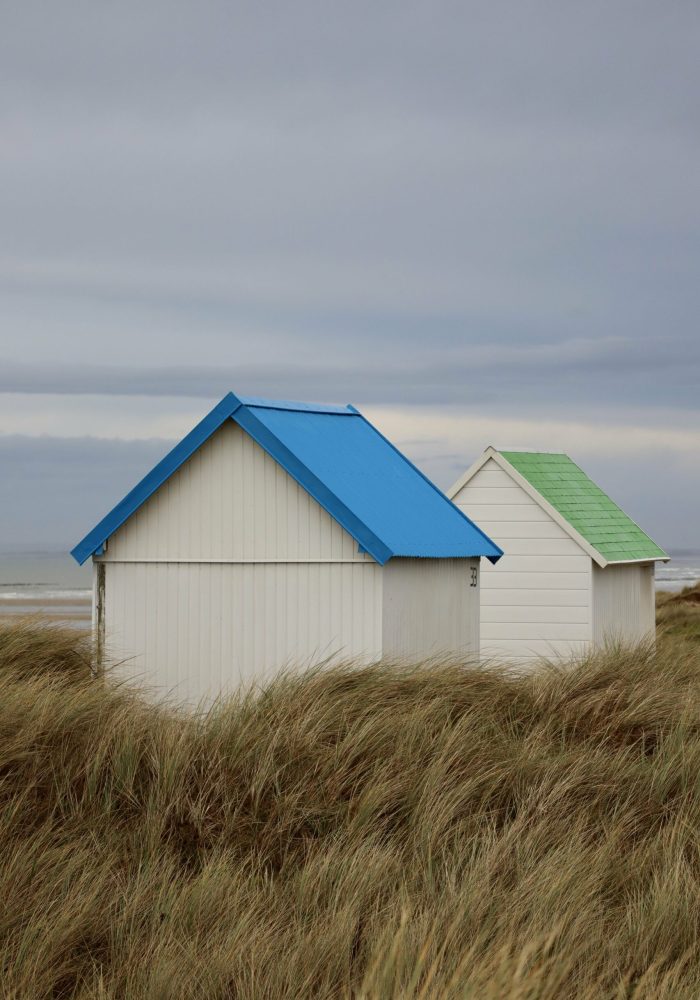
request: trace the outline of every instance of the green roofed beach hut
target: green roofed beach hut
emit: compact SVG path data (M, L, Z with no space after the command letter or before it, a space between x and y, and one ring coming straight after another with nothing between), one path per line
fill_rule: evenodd
M488 448L448 492L449 497L505 551L497 567L484 568L481 584L481 654L508 661L533 661L540 657L568 658L609 642L634 643L655 633L654 563L669 560L667 554L565 454Z

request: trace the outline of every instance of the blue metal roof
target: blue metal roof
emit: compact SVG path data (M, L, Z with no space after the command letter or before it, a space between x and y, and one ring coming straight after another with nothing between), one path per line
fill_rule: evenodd
M393 557L449 558L485 556L495 563L503 552L352 406L329 406L239 397L230 392L70 553L80 565L100 549L108 538L228 419L233 419L336 519L380 565Z

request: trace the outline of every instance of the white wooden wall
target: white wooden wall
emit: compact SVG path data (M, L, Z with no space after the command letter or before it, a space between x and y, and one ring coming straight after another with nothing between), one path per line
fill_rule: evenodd
M192 703L208 699L243 680L257 679L283 666L312 663L334 654L367 662L381 657L382 569L367 554L359 553L356 541L239 427L229 420L109 541L105 555L105 638L108 655L128 659L120 669L127 676L140 678L146 685Z
M584 652L590 645L592 634L591 592L592 586L592 560L542 508L491 459L452 499L483 531L503 548L505 554L495 566L483 559L481 573L481 656L507 661L532 662L539 657L567 657Z
M244 683L261 680L285 666L302 667L333 657L349 657L365 664L381 657L381 566L356 563L296 562L281 564L261 563L149 562L111 563L106 566L105 623L106 650L110 660L128 658L116 672L179 701L198 703Z
M305 560L344 561L375 564L369 555L359 552L357 543L291 476L233 421L228 421L110 538L105 557L107 561L219 561L232 562Z
M610 642L634 643L655 634L655 622L654 563L610 565L602 569L595 565L593 571L593 614L594 640L597 646Z
M383 569L383 654L387 659L419 660L440 655L473 657L479 654L479 559L391 559Z

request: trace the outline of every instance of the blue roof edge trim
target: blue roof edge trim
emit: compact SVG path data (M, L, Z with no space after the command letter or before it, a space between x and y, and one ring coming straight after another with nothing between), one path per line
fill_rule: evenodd
M230 391L136 486L71 550L71 556L81 565L102 546L109 537L230 417L241 407L242 402Z
M357 542L359 547L382 566L396 554L330 489L254 414L255 409L276 409L333 414L359 418L386 444L484 540L487 551L474 554L485 556L495 564L504 552L419 469L360 412L352 404L343 407L241 398L230 392L70 551L73 558L81 565L92 555L100 552L106 541L186 461L190 458L227 419L231 418L289 473Z
M352 404L348 404L347 409L361 418L377 434L443 499L480 535L493 550L492 554L486 556L492 564L496 564L500 558L504 555L504 551L474 522L455 504L401 451L387 438L356 408Z
M301 461L257 418L248 406L243 405L232 415L234 420L304 488L358 543L378 564L383 565L394 555L391 549L383 542ZM357 416L355 412L347 408L342 411L349 416Z
M109 537L203 444L227 419L232 418L299 483L308 491L327 512L345 528L374 560L383 566L392 556L392 551L361 521L297 458L278 439L251 411L257 407L336 413L350 417L359 415L347 407L320 407L295 403L261 406L269 401L262 400L258 403L238 397L230 392L71 550L71 556L81 565L101 548Z

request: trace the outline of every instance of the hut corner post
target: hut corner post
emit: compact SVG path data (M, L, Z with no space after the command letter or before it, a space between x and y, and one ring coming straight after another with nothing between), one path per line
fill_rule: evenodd
M95 560L93 564L93 631L95 646L95 673L100 676L104 673L105 661L105 577L106 567L104 562Z

